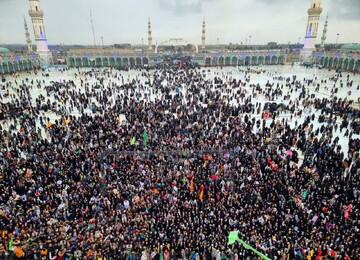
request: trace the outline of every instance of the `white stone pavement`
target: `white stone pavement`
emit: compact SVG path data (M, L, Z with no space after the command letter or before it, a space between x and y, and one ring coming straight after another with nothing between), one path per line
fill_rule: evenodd
M296 75L298 80L303 81L303 79L314 80L315 83L306 88L310 94L315 94L317 98L330 98L332 88L338 88L338 93L335 95L339 98L357 101L360 97L360 91L356 89L360 83L360 75L349 74L350 78L353 82L352 87L346 87L346 82L348 73L342 73L342 77L336 82L328 80L337 73L334 71L329 71L324 69L308 68L297 66L264 66L260 67L251 67L252 70L264 70L267 72L261 73L250 73L250 84L260 84L260 87L264 89L267 82L283 85L283 94L290 94L290 100L295 101L299 95L297 89L290 93L290 88L286 87L284 80L274 80L273 77L282 77L287 78ZM44 87L54 81L74 80L77 91L84 92L80 85L81 80L89 83L92 87L98 80L94 77L79 75L79 70L75 69L70 69L64 72L54 69L48 69L49 77L41 76L42 72L37 75L26 73L21 73L18 77L8 76L6 78L7 82L11 82L12 86L9 90L10 93L16 94L16 86L15 81L19 84L26 79L35 81L41 79L41 88L37 88L35 82L30 92L32 96L32 102L35 103L35 99L41 94L46 97L46 93ZM206 78L211 80L216 76L225 80L236 79L244 80L245 75L242 70L246 70L246 67L225 67L223 68L202 68L198 70L199 73L206 74ZM144 84L147 79L141 76L142 71L119 71L113 70L111 77L105 78L104 83L105 86L112 83L120 84L132 81L134 79L139 80L140 84ZM345 130L341 134L339 128L334 134L333 138L340 137L339 143L342 147L345 154L348 152L348 138L344 137ZM301 117L294 118L290 121L290 114L281 114L281 117L285 117L291 126L295 127L295 120L298 124L302 123L306 115L306 109ZM251 100L254 103L259 102L263 104L268 101L264 95L259 95ZM44 114L52 121L60 117L54 113L50 112ZM249 95L253 91L248 82L242 89L246 89ZM0 83L0 93L2 97L7 90L3 90L4 83ZM281 103L288 103L289 99L285 101L280 97L274 101ZM315 129L322 126L316 120L313 123ZM320 90L315 93L316 84L320 82ZM71 112L72 115L79 116L80 112L76 110ZM154 100L162 97L153 95L149 99ZM320 111L311 110L316 116L320 114ZM67 108L65 104L59 102L59 107L63 107ZM91 109L85 109L83 113L91 113ZM115 103L115 95L112 96L111 104ZM2 98L1 102L7 102L9 98ZM52 95L49 100L54 103L55 99ZM237 101L232 101L230 105L237 105ZM186 87L182 86L181 91L186 92ZM88 71L90 69L81 69L80 72ZM272 120L268 119L266 123L270 124ZM326 80L327 82L321 84L321 80ZM2 122L4 129L8 126ZM354 138L360 138L360 136L353 135ZM123 94L123 90L118 93L114 94ZM351 97L347 94L351 90ZM117 73L117 78L112 77ZM298 109L304 109L301 105ZM260 118L259 114L254 117ZM100 69L109 71L111 69ZM340 87L342 81L344 86ZM176 93L174 88L172 94ZM165 80L162 84L167 84ZM342 123L339 119L337 123Z

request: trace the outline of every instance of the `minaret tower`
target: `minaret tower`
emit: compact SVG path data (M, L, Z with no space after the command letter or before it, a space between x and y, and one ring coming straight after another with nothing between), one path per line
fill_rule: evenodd
M32 43L30 36L30 35L27 24L25 17L24 18L24 25L26 40L28 48L28 52L33 52L33 48Z
M148 20L148 47L150 51L152 48L152 35L151 26L150 17Z
M309 9L308 10L308 19L306 32L304 45L303 49L301 53L301 57L303 62L307 62L311 60L310 59L312 53L315 49L315 45L317 37L318 26L320 17L321 12L322 14L321 0L311 0L311 5Z
M324 25L323 34L321 40L321 48L324 49L325 45L326 36L327 32L328 22L328 14Z
M36 51L39 55L42 60L42 63L46 65L50 64L52 59L52 55L48 48L48 46L45 29L43 21L43 17L44 15L42 10L40 7L39 0L29 0L30 7L29 12L32 22L35 38L37 48Z
M206 35L205 36L206 32L206 28L205 19L204 17L202 28L202 49L205 49L205 45Z
M321 15L323 9L321 7L321 0L311 0L311 6L308 10L308 20L306 33L305 38L305 42L304 49L315 49L315 45L317 36L318 26L320 17L320 13Z

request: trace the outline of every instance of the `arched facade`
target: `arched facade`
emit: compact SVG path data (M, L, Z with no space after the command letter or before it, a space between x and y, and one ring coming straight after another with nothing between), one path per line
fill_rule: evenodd
M196 61L202 60L202 64L200 61L200 65L209 66L246 66L269 65L275 65L284 64L286 59L286 51L264 51L255 51L245 52L247 51L239 52L230 52L208 53L200 53L196 55Z
M181 38L173 38L161 43L157 45L156 45L155 49L155 53L158 53L158 48L161 46L185 46L190 44L191 45L195 48L195 52L198 53L198 46L195 44L189 42Z
M327 52L323 51L315 52L312 58L312 61L316 64L321 66L325 68L331 68L335 69L348 71L353 72L359 72L360 57L360 53L355 51L350 51L342 50L340 51L331 51Z
M15 73L40 68L40 62L39 58L37 54L25 54L19 55L21 54L7 53L1 53L0 56L0 75L7 74Z
M111 52L106 51L102 50L90 50L88 53L86 49L82 52L77 50L73 52L67 52L67 65L70 67L106 67L121 68L149 66L154 64L160 61L157 54L147 53L136 53L132 52L126 53L115 50L111 50Z

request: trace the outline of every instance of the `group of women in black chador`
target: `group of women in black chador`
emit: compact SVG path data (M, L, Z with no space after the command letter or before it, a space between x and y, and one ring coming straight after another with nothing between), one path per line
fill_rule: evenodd
M47 83L40 80L8 80L1 95L0 168L0 259L256 259L256 255L238 243L227 245L229 232L237 230L241 239L272 259L359 259L359 168L358 111L347 101L335 97L322 99L308 93L313 85L299 79L285 83L285 78L263 87L252 83L252 76L267 72L250 69L240 69L247 81L237 79L225 70L216 69L216 79L209 77L207 69L188 68L185 61L182 69L166 67L138 72L135 79L126 78L127 72L108 70L76 71L76 80ZM275 106L266 119L261 117L264 108L258 98L265 95L269 102L278 97L278 104L294 88L300 89L300 99L294 100L286 111L284 106ZM340 144L344 138L349 146L348 150ZM313 112L299 116L298 110L307 111ZM324 92L324 84L320 82L319 90Z

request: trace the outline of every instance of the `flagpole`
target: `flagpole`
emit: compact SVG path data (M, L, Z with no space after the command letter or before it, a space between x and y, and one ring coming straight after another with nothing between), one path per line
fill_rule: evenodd
M238 237L238 231L231 231L229 234L228 240L228 244L230 245L235 243L236 241L240 243L244 246L245 249L253 251L253 252L259 256L264 260L272 260L264 254L258 251L254 248Z

